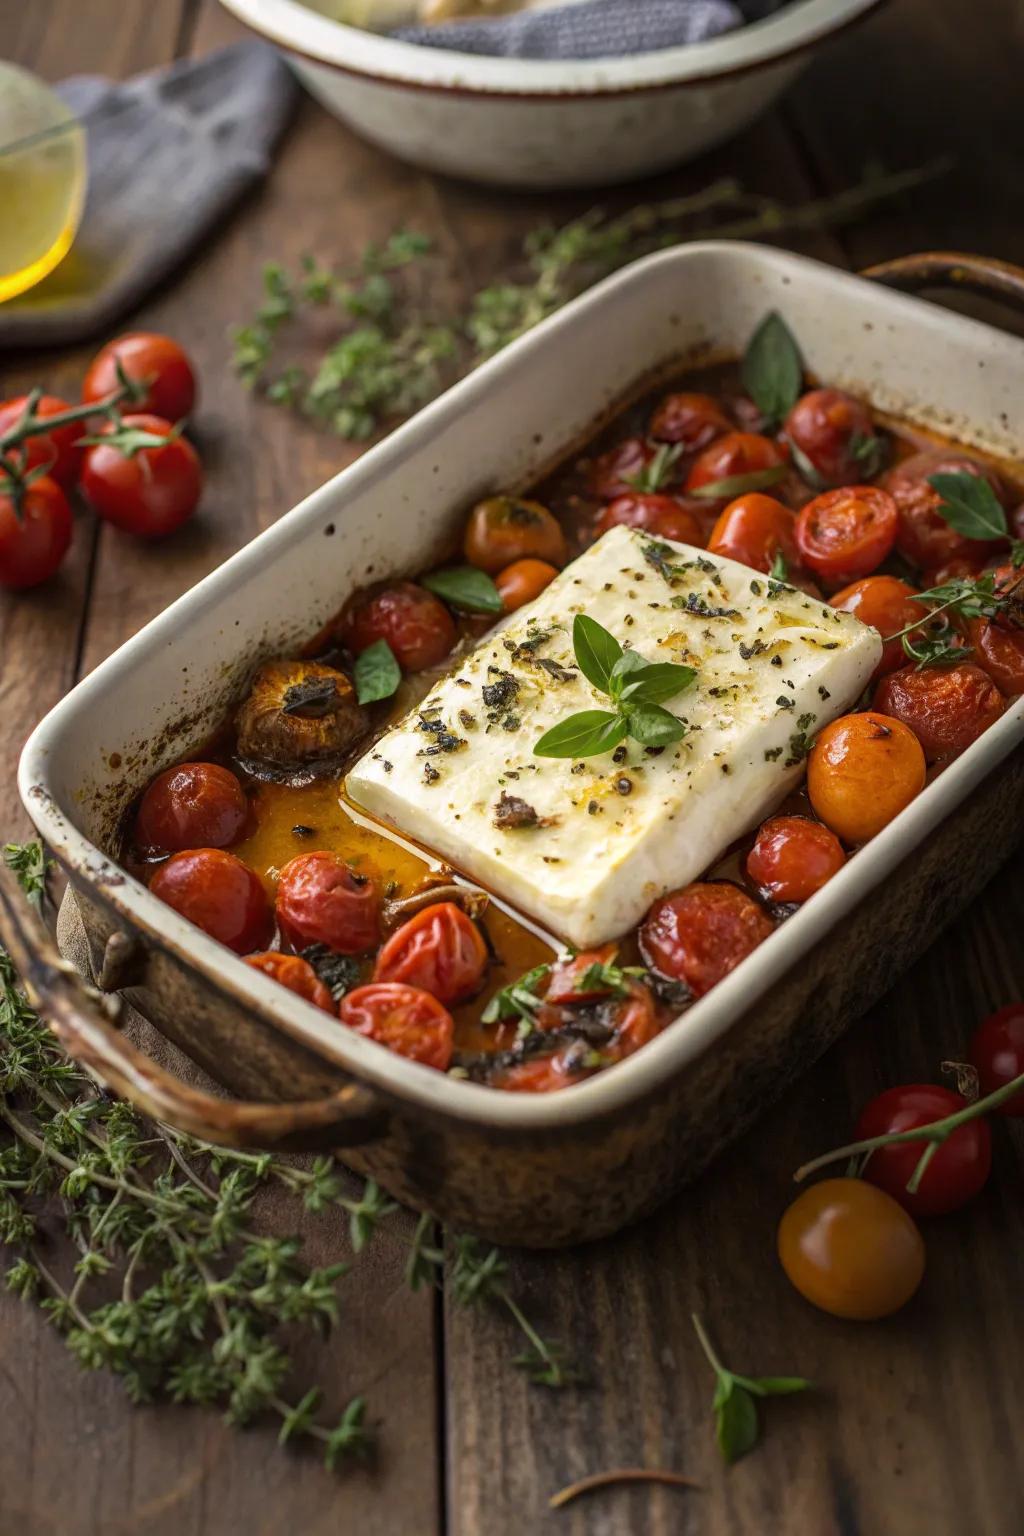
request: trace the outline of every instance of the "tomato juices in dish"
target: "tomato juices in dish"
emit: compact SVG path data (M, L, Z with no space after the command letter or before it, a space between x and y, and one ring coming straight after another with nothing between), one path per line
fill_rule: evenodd
M727 974L819 889L1024 691L1024 598L1019 598L1023 495L1003 466L887 422L841 390L801 387L774 420L741 389L735 369L714 369L632 406L580 457L524 497L494 496L465 512L458 550L444 567L356 592L304 656L266 663L215 745L152 782L125 825L125 861L157 894L274 979L362 1034L423 1064L515 1092L565 1089L637 1050ZM688 868L689 827L709 828L707 865ZM574 861L583 897L570 900Z

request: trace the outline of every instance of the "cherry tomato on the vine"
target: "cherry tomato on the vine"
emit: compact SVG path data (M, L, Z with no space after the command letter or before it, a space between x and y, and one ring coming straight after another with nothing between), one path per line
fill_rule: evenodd
M333 997L330 991L318 978L310 963L299 956L270 951L245 956L245 963L258 970L294 993L333 1015L335 1010Z
M42 431L28 438L10 453L18 460L24 451L24 470L31 470L46 464L46 475L68 491L75 482L82 456L81 450L77 445L86 427L81 420L66 425ZM0 437L15 426L24 413L29 397L19 396L0 403ZM35 402L34 415L43 418L51 417L72 409L70 403L56 396L43 395Z
M805 1299L833 1316L864 1321L885 1317L899 1310L917 1290L925 1270L925 1248L920 1232L909 1215L893 1198L874 1185L857 1178L828 1178L805 1189L783 1215L777 1233L778 1256L788 1279Z
M66 498L59 485L46 475L25 486L17 509L13 492L4 488L4 479L0 476L0 586L15 590L33 587L45 581L57 571L70 545L73 525L71 512Z
M171 852L200 847L226 847L238 837L247 819L248 807L240 782L230 770L212 762L182 763L158 775L147 787L137 810L134 831L135 842L141 848Z
M202 487L202 471L197 453L183 437L174 435L172 423L153 414L124 415L120 424L105 423L99 435L113 437L111 443L99 443L86 449L80 483L83 493L101 518L132 534L151 539L163 538L189 520L198 505ZM138 433L165 440L156 445L137 447Z
M823 580L835 586L867 576L877 568L892 550L896 535L898 520L896 505L891 496L876 486L853 485L826 492L806 504L797 518L795 536L802 563Z
M341 628L346 643L357 655L379 640L386 641L403 670L416 671L437 665L449 654L457 638L456 626L447 608L434 594L411 582L401 581L359 593L343 614Z
M424 908L406 921L388 938L378 954L374 970L374 982L401 982L429 993L448 1006L464 1001L480 990L488 966L488 950L479 929L469 916L452 902L442 902Z
M400 1055L441 1071L447 1070L451 1060L453 1045L453 1021L444 1006L430 994L414 987L394 982L374 982L350 991L342 999L339 1012L342 1023Z
M220 942L240 954L265 948L273 933L273 916L262 885L256 875L233 854L217 848L204 848L176 853L157 868L150 882L150 892Z
M974 1198L986 1183L991 1167L991 1133L987 1124L980 1116L955 1129L933 1154L915 1192L906 1188L928 1144L924 1141L894 1143L873 1151L860 1176L887 1192L915 1218L950 1213ZM855 1126L854 1141L917 1128L938 1121L967 1107L968 1100L941 1085L913 1084L894 1087L873 1098L863 1109Z
M997 1011L984 1020L972 1037L968 1050L968 1059L978 1072L980 1094L985 1097L1024 1074L1024 1003L1013 1003ZM1024 1117L1024 1086L1016 1093L992 1112L1011 1118Z
M119 387L118 364L130 380L148 385L145 396L138 400L125 402L123 408L142 413L152 413L174 423L188 416L194 407L197 389L194 371L186 353L176 342L160 334L139 332L122 335L104 346L91 363L83 385L82 400L87 404L105 399Z
M748 877L766 899L783 904L804 902L825 884L845 863L845 855L839 840L828 827L807 817L793 815L772 817L761 825L746 863Z
M684 982L696 997L700 997L725 976L774 931L772 921L755 900L737 886L725 881L694 883L655 902L639 930L640 948L646 963L668 976Z
M380 926L380 898L375 884L368 877L357 874L337 853L321 850L297 856L282 868L277 886L276 909L278 924L288 943L297 951L319 942L338 954L359 955L371 950L378 942Z

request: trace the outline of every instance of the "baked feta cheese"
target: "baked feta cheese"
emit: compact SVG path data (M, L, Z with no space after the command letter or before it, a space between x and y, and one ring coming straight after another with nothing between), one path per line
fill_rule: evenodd
M497 627L432 688L420 707L386 733L349 773L346 788L351 800L416 840L571 944L582 947L612 939L636 925L656 898L698 877L729 845L773 808L800 777L814 731L850 707L865 686L882 652L879 634L850 615L729 559L616 526L567 567L538 598ZM535 756L532 749L542 734L574 712L614 707L579 671L571 631L577 613L585 613L648 662L675 662L697 669L693 684L663 705L685 723L685 737L662 749L627 740L613 751L579 761Z

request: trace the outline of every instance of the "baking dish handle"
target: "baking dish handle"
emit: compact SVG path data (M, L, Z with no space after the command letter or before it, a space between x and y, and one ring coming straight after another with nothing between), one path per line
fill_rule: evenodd
M1000 259L956 252L937 251L909 255L873 265L863 270L861 275L902 291L915 292L932 287L963 291L1002 301L1015 310L1024 312L1024 268Z
M28 905L14 877L0 859L0 942L7 950L29 998L73 1060L96 1075L102 1083L144 1113L178 1131L204 1141L241 1149L298 1151L362 1145L378 1138L385 1130L387 1111L380 1101L367 1087L352 1085L319 1100L265 1104L221 1098L185 1084L149 1058L121 1034L112 1016L111 1002L85 981L74 967L61 957L40 916Z

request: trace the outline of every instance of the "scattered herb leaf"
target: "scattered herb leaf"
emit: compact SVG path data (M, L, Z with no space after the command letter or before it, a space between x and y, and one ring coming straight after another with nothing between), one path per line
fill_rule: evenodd
M358 702L364 704L392 697L402 681L402 670L387 641L382 639L372 643L357 657L354 667L354 677Z
M471 566L464 566L438 570L420 578L420 584L456 608L464 611L484 613L503 613L504 607L501 596L492 578L483 571Z
M803 364L797 343L787 324L777 312L770 312L758 325L747 346L742 362L742 375L744 387L771 426L779 424L793 407L801 394L803 379Z
M750 492L763 490L775 485L785 478L787 469L784 463L746 473L728 477L708 483L689 491L688 494L698 499L717 500L730 500Z
M731 1464L751 1450L757 1442L759 1435L759 1421L755 1399L783 1395L790 1395L811 1389L813 1384L802 1377L773 1377L751 1378L730 1371L722 1365L698 1316L693 1313L692 1320L702 1349L715 1374L716 1385L712 1403L716 1429L716 1439L724 1460Z

